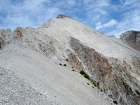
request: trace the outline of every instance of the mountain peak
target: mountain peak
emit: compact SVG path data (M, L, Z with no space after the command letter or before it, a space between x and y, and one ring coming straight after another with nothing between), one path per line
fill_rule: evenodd
M122 41L126 43L133 48L138 51L140 51L140 31L136 31L132 30L130 31L126 31L125 33L121 34L120 38L121 38Z
M55 18L71 18L71 17L61 14L60 14Z

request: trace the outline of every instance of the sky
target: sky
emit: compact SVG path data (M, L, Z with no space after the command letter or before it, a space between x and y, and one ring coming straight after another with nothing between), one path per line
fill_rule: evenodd
M0 0L0 29L10 29L14 30L18 27L32 27L36 28L38 27L49 20L49 19L53 19L57 17L57 15L62 14L69 16L93 28L94 29L99 31L107 35L113 35L118 36L122 33L129 30L133 30L140 31L140 0Z

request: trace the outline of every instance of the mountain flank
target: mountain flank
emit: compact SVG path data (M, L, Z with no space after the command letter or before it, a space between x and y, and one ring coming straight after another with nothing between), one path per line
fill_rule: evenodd
M120 38L109 37L89 27L82 23L67 16L61 14L55 19L51 19L39 27L35 29L30 27L23 28L19 27L12 32L10 29L5 30L1 29L0 32L0 85L0 104L5 105L13 105L18 104L22 105L26 104L35 105L103 105L110 105L114 104L125 105L140 105L140 63L139 40L139 32L125 32L128 34L122 34Z

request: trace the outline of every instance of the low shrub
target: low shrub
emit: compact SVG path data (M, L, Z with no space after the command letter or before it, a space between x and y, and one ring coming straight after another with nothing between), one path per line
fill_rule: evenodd
M140 95L140 92L137 90L134 91L138 94L136 95Z
M79 72L81 73L80 74L84 75L85 73L83 70Z
M130 92L133 92L131 88L128 84L123 81L123 84L127 92L128 95Z
M99 86L99 82L97 82L97 86Z
M96 83L97 82L93 80L91 81L95 87L97 87Z
M84 74L84 77L90 80L90 78L88 74Z
M113 101L113 103L117 105L118 104L117 101Z
M90 80L90 78L88 74L87 74L82 70L81 72L80 70L80 74L84 75L84 77Z

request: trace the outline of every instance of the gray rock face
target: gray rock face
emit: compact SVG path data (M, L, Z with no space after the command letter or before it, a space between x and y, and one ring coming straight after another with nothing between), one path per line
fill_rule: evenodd
M90 78L94 85L98 87L101 91L103 91L109 96L118 102L119 104L124 105L138 105L140 104L139 97L140 99L140 95L135 92L140 89L140 87L139 82L134 82L136 81L135 79L129 72L132 68L125 62L124 61L122 65L120 62L120 61L114 58L107 58L102 55L94 50L94 49L87 47L89 46L83 46L85 45L81 44L79 40L72 38L71 39L70 44L72 49L73 49L78 56L73 57L73 59L70 55L70 64L77 64L77 67L73 66L78 69L83 70L90 75ZM139 63L138 64L139 67L140 61L135 61ZM79 64L84 64L80 66L79 68ZM85 68L83 68L84 65ZM76 59L77 57L77 61ZM71 63L72 62L74 63Z
M139 51L140 51L140 31L128 31L124 33L120 36L120 37L123 41L133 48Z

